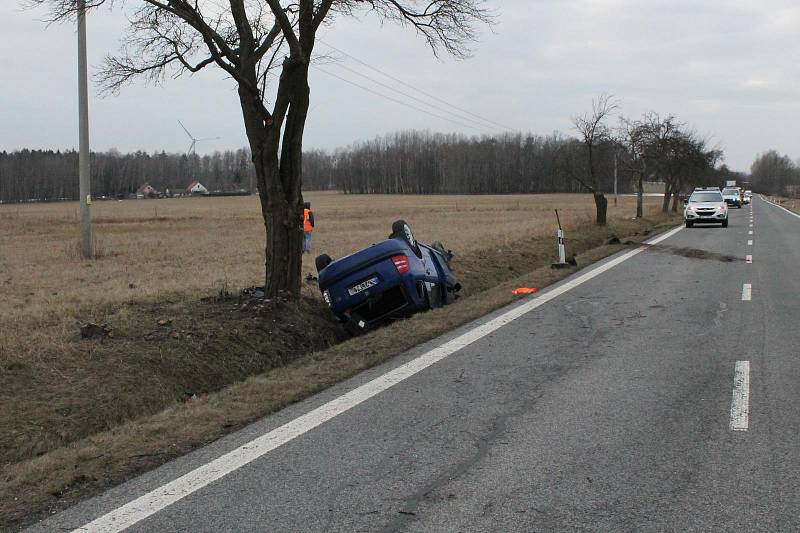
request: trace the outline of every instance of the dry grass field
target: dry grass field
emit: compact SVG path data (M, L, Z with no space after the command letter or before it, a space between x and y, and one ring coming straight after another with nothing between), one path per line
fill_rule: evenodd
M0 205L0 324L26 332L31 320L50 322L73 315L79 309L99 304L118 303L171 292L192 296L208 294L224 288L231 290L262 283L264 231L256 197L228 197L97 202L92 206L98 260L83 263L77 255L78 204L74 203ZM553 234L556 223L552 208L558 208L567 230L591 223L594 209L590 195L468 196L434 196L350 195L309 192L317 223L313 254L305 257L304 271L313 272L313 256L325 252L335 258L387 237L393 219L406 218L421 241L441 240L458 254L528 237ZM622 196L616 209L610 201L610 219L630 217L634 209L634 198ZM651 213L658 203L648 198Z
M486 300L469 298L443 313L398 342L397 325L372 340L384 348L373 349L373 344L344 343L331 364L311 361L306 374L268 374L269 391L245 385L248 395L223 408L209 400L210 415L197 418L179 430L168 416L145 439L141 430L127 429L133 422L179 404L185 391L213 392L257 374L290 364L302 355L321 351L339 340L332 337L332 323L313 286L299 305L278 306L258 313L241 312L239 300L212 297L262 283L263 231L256 197L233 197L102 202L92 206L99 259L88 263L77 258L77 207L76 203L0 205L0 463L10 477L0 480L0 497L29 490L29 503L10 508L6 516L18 517L58 494L60 498L86 484L99 487L214 436L301 397L508 301L507 289ZM555 251L555 207L578 253L602 244L611 231L632 235L666 222L656 215L658 202L648 198L648 222L631 222L635 198L621 197L619 207L610 206L610 228L599 230L592 225L594 206L589 195L485 196L353 196L334 193L309 193L317 219L313 254L304 258L304 271L313 272L313 256L324 252L337 257L387 237L392 220L405 218L422 241L441 240L457 254L456 271L470 289L482 291L548 264ZM81 341L78 327L88 320L107 321L113 329L113 338ZM557 279L539 274L537 284Z

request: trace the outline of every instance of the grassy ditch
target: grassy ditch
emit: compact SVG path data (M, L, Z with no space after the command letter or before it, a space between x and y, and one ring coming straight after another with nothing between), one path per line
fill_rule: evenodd
M109 325L113 335L87 341L75 335L62 348L86 353L79 368L58 370L64 372L63 391L42 391L35 397L30 393L37 380L19 368L11 381L19 388L13 412L2 424L3 472L0 482L0 525L12 527L40 513L51 513L140 472L152 468L420 344L516 299L509 290L517 286L545 287L569 274L573 270L551 270L555 249L553 237L534 237L465 253L454 260L454 269L471 294L457 304L400 322L364 336L339 342L338 328L316 298L307 298L297 304L276 303L264 304L224 294L198 301L164 299L128 304L118 308L96 309L84 318ZM612 234L635 242L677 223L675 217L655 217L637 221L615 221L606 228L585 227L568 241L568 253L577 253L579 266L586 266L623 248L622 244L606 244ZM184 401L199 392L199 399Z

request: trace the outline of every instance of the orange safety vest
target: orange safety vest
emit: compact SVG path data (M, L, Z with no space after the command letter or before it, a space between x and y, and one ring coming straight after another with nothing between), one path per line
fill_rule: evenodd
M310 220L310 216L311 210L309 209L304 209L303 230L304 232L308 233L313 232L313 227L311 224Z

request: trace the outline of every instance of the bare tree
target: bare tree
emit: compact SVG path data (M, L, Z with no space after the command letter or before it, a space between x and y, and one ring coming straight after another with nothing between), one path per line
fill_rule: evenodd
M623 159L623 164L627 170L633 173L636 179L637 203L636 218L643 218L643 183L651 174L656 173L659 165L664 159L664 151L667 145L667 140L673 136L677 129L677 121L672 115L662 118L660 114L654 111L650 111L637 120L620 118L618 141L626 148L627 158Z
M667 213L672 199L672 212L677 211L679 197L680 193L691 187L705 182L707 177L713 174L717 162L722 156L722 151L715 149L709 149L707 141L699 137L694 131L688 130L684 127L677 127L668 135L664 135L660 140L661 154L659 169L665 183L665 193L662 205L662 211Z
M474 24L490 22L490 15L483 5L483 0L249 0L128 0L126 7L131 7L130 24L119 54L107 57L98 78L104 89L114 92L138 77L159 83L168 75L194 73L212 65L222 69L236 85L255 172L266 233L265 293L268 297L284 294L296 297L300 292L302 197L302 143L310 96L308 74L318 30L323 23L329 24L338 16L351 16L363 11L370 12L382 19L414 28L427 42L435 54L442 51L462 58L468 53L467 44L474 39ZM31 4L48 6L55 20L73 17L77 8L77 0L27 0ZM88 8L112 4L114 0L87 0Z
M608 118L618 109L618 105L612 95L603 94L592 101L592 111L573 118L573 124L578 133L585 148L586 158L586 172L584 177L574 173L573 178L577 181L587 190L593 194L596 207L596 224L602 226L607 224L607 200L601 187L601 178L598 168L598 152L602 144L613 144L611 131L607 124Z

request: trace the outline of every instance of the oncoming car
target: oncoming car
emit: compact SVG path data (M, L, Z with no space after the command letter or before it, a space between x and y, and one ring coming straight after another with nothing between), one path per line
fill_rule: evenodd
M722 190L722 195L724 199L725 203L732 207L742 208L742 202L741 189L737 187L727 187Z
M696 189L689 198L684 211L684 215L686 227L690 228L696 223L719 223L724 227L728 227L728 210L727 203L723 198L723 194L716 188L711 188L707 189Z
M389 238L335 261L325 254L316 257L316 266L319 273L319 287L326 302L336 316L350 333L358 333L392 320L407 317L417 312L442 306L452 302L459 294L461 286L456 280L449 266L452 254L438 241L428 246L416 240L408 224L401 219L392 224L392 232Z

